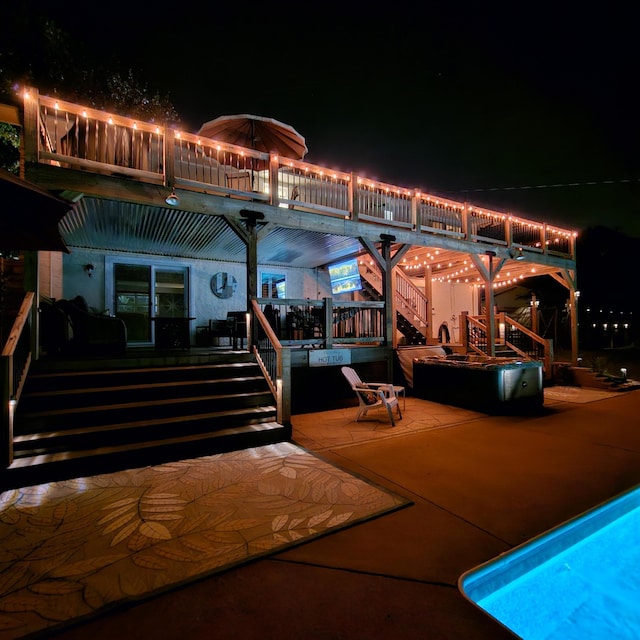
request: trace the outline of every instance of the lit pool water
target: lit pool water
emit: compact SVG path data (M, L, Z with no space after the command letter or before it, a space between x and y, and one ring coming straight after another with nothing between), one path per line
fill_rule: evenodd
M640 486L603 504L463 575L460 580L460 589L465 596L524 640L572 640L639 639L640 635Z

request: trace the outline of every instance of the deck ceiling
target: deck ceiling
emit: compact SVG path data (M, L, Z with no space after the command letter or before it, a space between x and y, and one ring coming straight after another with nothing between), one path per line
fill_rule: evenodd
M97 198L83 197L60 223L61 234L69 249L86 249L108 252L116 251L206 260L246 263L246 246L222 216ZM267 226L258 223L258 260L260 264L304 268L318 268L347 257L361 255L366 261L370 259L357 238L271 224ZM427 275L445 281L481 283L482 279L469 254L448 249L412 246L398 263L407 276L423 277ZM509 279L515 283L523 278L559 272L556 267L511 259L505 261L498 275L498 281L506 284ZM482 251L481 260L488 265L488 257ZM392 255L400 249L401 245L393 245Z
M70 248L98 250L104 252L120 251L196 259L246 263L246 246L223 217L174 209L85 197L78 202L74 211L69 213L61 222L61 235ZM258 262L266 265L314 268L357 253L363 249L358 239L343 236L274 226L258 225Z
M408 276L423 277L429 275L437 281L477 284L483 284L483 279L470 254L461 252L434 248L414 247L408 251L399 264L404 273ZM494 270L501 265L495 281L502 285L517 284L526 278L560 273L557 267L532 262L528 260L507 259L503 262L497 258L493 258L493 266ZM485 266L489 266L489 257L482 254L478 257Z

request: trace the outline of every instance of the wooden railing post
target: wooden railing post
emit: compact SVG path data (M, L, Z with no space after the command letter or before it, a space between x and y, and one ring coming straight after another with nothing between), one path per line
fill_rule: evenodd
M269 192L270 204L275 207L279 206L279 180L278 176L279 164L278 155L271 153L269 161Z
M26 88L24 94L23 134L22 139L24 160L25 164L38 162L39 157L38 152L39 128L38 130L39 116L39 93L37 89L33 88Z
M292 392L291 375L291 349L284 348L280 350L281 372L279 378L279 387L277 397L278 406L277 408L278 422L287 428L287 438L290 438L292 434L291 427L291 396Z
M358 178L356 174L352 172L351 177L349 182L348 201L348 206L352 221L357 221L359 217L358 194Z
M462 345L464 353L468 353L468 325L469 327L468 315L469 315L468 311L461 311L459 319L460 321L460 338Z
M333 312L332 297L325 297L323 300L324 322L324 328L325 348L332 348L333 344Z
M464 238L466 241L469 237L469 207L467 202L465 202L462 210L461 221L461 230Z
M414 230L420 230L420 221L418 216L419 210L420 196L420 192L416 192L411 199L411 225Z
M163 144L164 166L164 185L170 189L173 189L175 185L175 156L174 152L175 146L175 134L169 127L165 126L163 129Z
M8 467L13 461L13 418L14 402L11 396L13 387L13 365L11 356L0 355L0 421L2 428L2 444L0 448L1 462L4 468Z

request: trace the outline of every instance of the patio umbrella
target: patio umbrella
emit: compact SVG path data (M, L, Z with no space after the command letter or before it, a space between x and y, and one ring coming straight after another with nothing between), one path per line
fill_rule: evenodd
M275 153L281 156L294 159L303 159L308 150L305 142L305 138L289 125L271 118L246 114L221 116L204 124L198 133L201 136L267 153Z
M48 250L70 253L61 237L58 227L59 221L73 208L73 204L54 196L47 191L12 174L4 169L0 169L0 251L23 251Z

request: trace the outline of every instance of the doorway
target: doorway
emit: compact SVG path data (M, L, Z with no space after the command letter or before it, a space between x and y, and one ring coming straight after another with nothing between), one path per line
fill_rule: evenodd
M113 262L113 306L116 317L123 319L127 327L127 342L139 344L153 343L154 339L154 323L150 320L155 317L188 317L188 266L164 266L147 263Z

